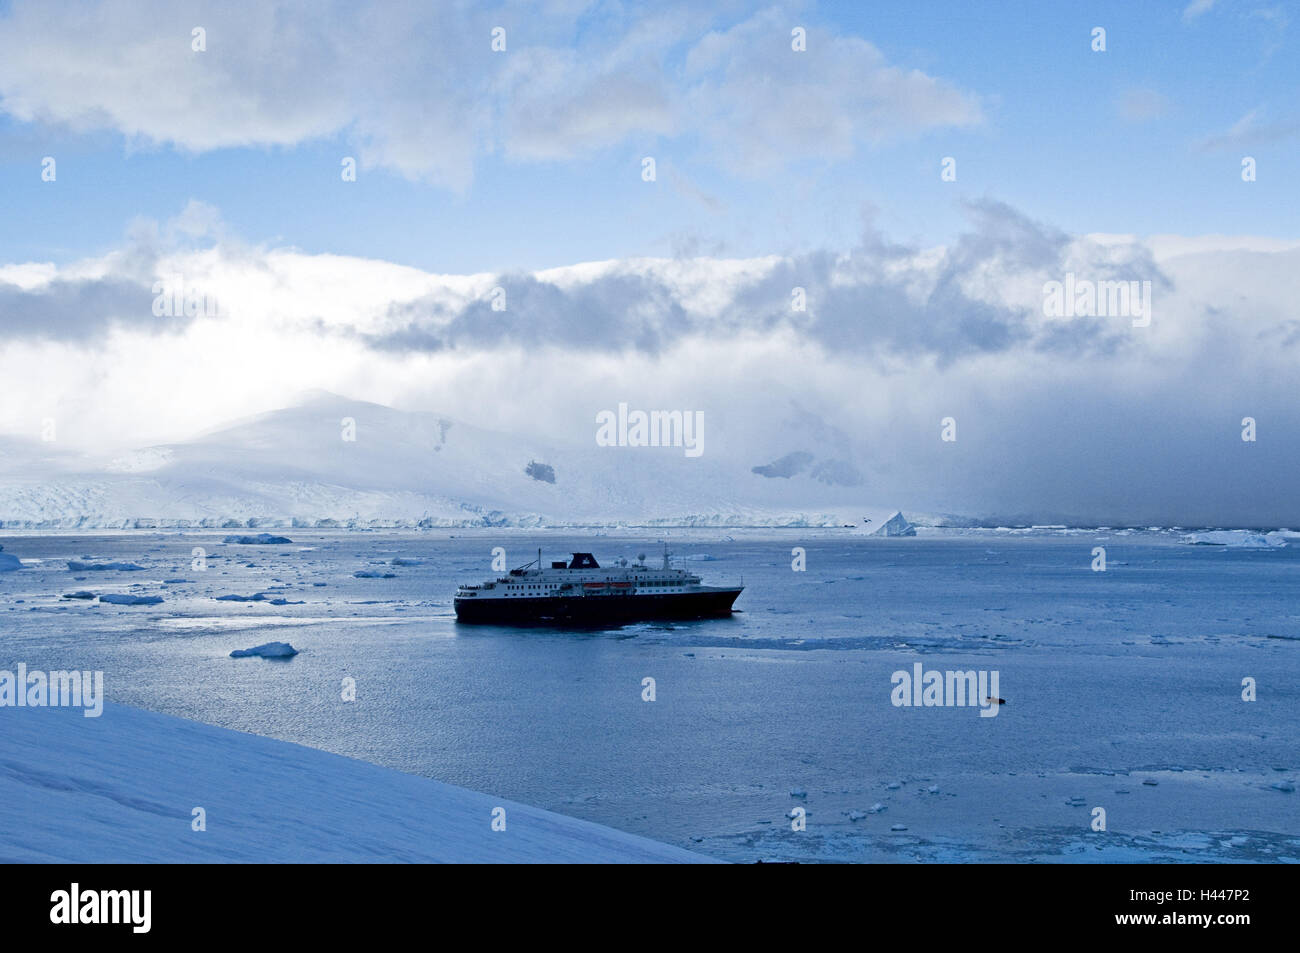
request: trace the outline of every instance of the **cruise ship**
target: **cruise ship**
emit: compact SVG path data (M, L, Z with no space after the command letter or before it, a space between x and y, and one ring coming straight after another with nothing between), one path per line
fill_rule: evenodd
M699 575L672 567L666 547L661 568L646 566L644 553L633 563L621 558L614 566L602 568L591 553L575 552L570 561L555 561L543 569L540 549L537 560L481 584L459 586L453 601L458 622L467 623L527 625L565 624L597 625L668 619L685 620L728 616L744 587L703 586Z

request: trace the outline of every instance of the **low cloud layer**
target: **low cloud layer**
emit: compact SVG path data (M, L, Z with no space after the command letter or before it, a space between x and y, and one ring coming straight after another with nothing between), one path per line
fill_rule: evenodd
M576 281L571 273L495 275L484 295L457 302L440 289L418 300L393 304L381 330L363 334L368 346L390 351L497 350L555 345L574 351L661 355L688 337L789 333L834 352L855 354L867 359L906 358L949 362L965 356L1025 349L1066 355L1111 354L1140 344L1122 323L1103 315L1081 315L1068 322L1044 320L1042 285L1076 272L1091 282L1148 281L1163 295L1171 284L1145 247L1135 242L1108 244L1073 240L997 202L980 202L967 207L972 227L950 247L930 250L895 244L871 230L849 254L822 252L768 260L738 280L727 278L715 290L723 300L693 296L685 274L702 266L699 262L634 262L618 264Z
M161 326L152 313L153 294L150 286L115 277L97 279L73 280L58 279L33 290L26 290L14 284L0 283L0 314L4 314L4 333L9 340L33 338L73 342L97 339L116 326L156 331Z
M62 447L134 446L183 438L207 427L295 402L303 391L317 388L552 442L593 446L595 414L618 406L704 412L710 460L799 504L850 486L866 504L991 517L1194 525L1300 524L1291 478L1300 464L1300 321L1300 244L1258 238L1070 236L1000 203L969 205L967 232L945 248L911 247L869 227L851 251L739 260L705 258L620 260L522 274L438 275L382 262L242 245L224 233L213 210L192 206L173 224L138 223L117 252L64 267L17 263L0 267L2 432L35 439L44 419L57 419ZM1125 314L1045 315L1045 284L1149 282L1149 324ZM170 275L216 296L221 310L163 322L147 306L151 282ZM1256 419L1257 441L1240 440L1246 416ZM941 440L942 420L954 418L956 441Z

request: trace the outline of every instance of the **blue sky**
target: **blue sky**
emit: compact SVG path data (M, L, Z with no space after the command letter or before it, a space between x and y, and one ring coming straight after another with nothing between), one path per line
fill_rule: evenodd
M1300 25L1294 4L1220 2L1189 20L1183 3L999 4L996 9L937 2L816 4L779 13L772 20L873 43L890 67L921 71L979 102L980 122L904 131L880 143L858 141L847 156L819 156L816 145L786 162L742 174L689 127L668 133L634 128L616 139L556 160L513 155L492 142L477 144L468 186L449 187L380 163L363 170L356 184L339 180L340 157L357 154L355 123L285 145L261 142L204 149L122 132L122 122L16 118L8 109L0 120L0 168L5 210L0 260L63 262L114 247L137 215L165 221L194 198L217 207L230 229L249 242L383 259L440 272L530 269L608 258L709 254L739 257L853 246L861 233L864 210L875 209L875 224L894 239L931 244L949 240L965 227L962 200L993 197L1065 232L1293 235L1300 168L1300 62L1294 36ZM682 63L695 36L739 24L765 8L736 4L652 49L667 87L683 86ZM544 42L558 52L625 33L635 20L612 22L598 7L564 21ZM497 17L508 26L508 57L524 52L533 31L529 12L512 8ZM40 182L40 159L49 154L58 160L57 184ZM658 182L642 183L639 162L649 154L660 164ZM1258 159L1258 182L1243 184L1239 165L1244 154ZM940 182L939 162L944 155L957 158L957 182ZM1106 28L1107 52L1090 50L1092 27ZM211 26L210 47L205 56L218 57L223 35ZM803 55L820 57L821 33ZM189 19L202 22L209 12L198 4Z

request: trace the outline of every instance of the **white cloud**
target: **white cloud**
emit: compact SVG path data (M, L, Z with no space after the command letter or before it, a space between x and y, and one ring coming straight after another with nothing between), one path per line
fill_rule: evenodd
M792 51L789 20L773 9L699 41L688 55L685 68L691 114L700 118L700 129L724 164L753 172L766 171L797 158L844 159L861 147L912 136L933 128L973 126L984 120L977 98L927 74L889 64L875 46L861 38L837 36L814 28L808 30L806 52Z
M1264 113L1263 107L1256 107L1245 114L1225 132L1205 138L1200 142L1200 150L1211 151L1255 145L1290 138L1300 132L1300 121L1290 120L1268 123L1261 121Z
M729 164L739 148L755 169L805 157L843 159L859 147L936 127L977 123L981 115L975 98L921 72L886 63L880 51L864 40L811 30L809 52L795 55L789 48L789 26L777 13L763 13L721 32L709 33L709 18L685 6L637 10L617 4L480 5L464 0L428 3L411 0L367 4L282 0L220 4L53 0L18 0L0 24L0 109L22 120L63 124L78 132L113 129L138 146L170 145L195 152L242 146L286 146L342 135L362 163L461 191L471 183L477 159L494 151L519 160L560 160L582 156L636 138L702 135ZM506 28L506 53L491 51L491 30ZM191 50L191 30L206 30L206 52ZM674 64L684 57L689 64L683 77Z
M130 137L172 142L197 150L252 143L287 144L330 132L349 119L340 87L346 83L337 44L311 25L308 9L249 4L225 11L194 4L141 4L110 0L97 5L16 3L0 29L0 85L6 111L22 119L44 119L68 123L75 129L114 128ZM198 24L208 31L208 52L191 51L191 29Z

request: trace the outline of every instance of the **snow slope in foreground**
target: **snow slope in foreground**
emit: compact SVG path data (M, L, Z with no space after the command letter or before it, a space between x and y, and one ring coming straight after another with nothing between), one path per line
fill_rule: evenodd
M0 862L707 862L707 857L609 828L302 746L109 703L99 718L85 718L80 708L0 708ZM492 810L499 806L506 810L506 831L491 831ZM206 831L191 830L193 808L206 811Z

